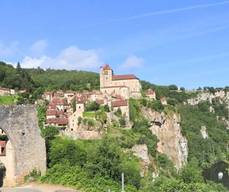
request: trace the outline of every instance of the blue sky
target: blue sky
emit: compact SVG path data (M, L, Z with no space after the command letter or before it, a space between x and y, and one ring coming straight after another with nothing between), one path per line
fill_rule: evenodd
M62 68L95 71L99 71L99 66L105 63L109 63L117 73L134 73L140 78L161 85L175 84L189 88L195 88L201 86L211 86L220 87L229 85L229 0L143 0L139 1L127 0L57 0L0 0L0 60L15 64L19 60L24 67Z

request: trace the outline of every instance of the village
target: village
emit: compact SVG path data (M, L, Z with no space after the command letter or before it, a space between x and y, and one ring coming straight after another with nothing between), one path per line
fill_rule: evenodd
M65 92L61 91L49 92L45 92L42 97L48 102L48 105L46 113L46 126L54 126L63 128L68 133L71 135L75 133L85 133L85 129L88 131L87 136L89 131L94 132L89 128L96 127L96 121L92 121L96 119L96 114L92 111L98 110L99 108L106 112L107 118L105 118L105 121L118 121L117 116L120 117L119 121L122 121L123 126L128 127L130 126L129 108L129 98L141 98L142 94L141 93L142 90L140 80L136 76L131 74L127 75L114 75L114 73L110 66L106 64L107 65L102 66L100 72L100 90L95 90L91 92L87 91L81 92L77 92L69 91ZM156 99L156 94L154 90L150 89L144 94L151 99ZM99 127L104 126L100 124ZM95 134L99 131L97 130Z

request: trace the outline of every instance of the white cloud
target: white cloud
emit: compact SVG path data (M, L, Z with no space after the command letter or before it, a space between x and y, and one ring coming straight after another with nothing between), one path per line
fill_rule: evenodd
M138 68L143 66L144 64L144 59L140 57L134 56L135 55L127 57L123 64L120 66L123 68Z
M33 57L27 56L23 59L21 63L22 67L28 68L37 67L47 68L62 69L75 69L80 70L95 69L99 67L103 63L100 57L99 52L99 51L95 49L91 49L83 50L85 49L80 49L74 46L72 46L63 50L55 57L51 57L43 55L44 56L38 57Z
M34 42L30 48L30 52L31 51L33 55L38 55L43 54L48 45L46 41L44 40L39 40L35 42Z

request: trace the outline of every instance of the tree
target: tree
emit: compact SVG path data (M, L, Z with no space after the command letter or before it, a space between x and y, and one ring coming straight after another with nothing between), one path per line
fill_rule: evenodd
M100 122L102 127L101 127L103 131L104 126L107 122L107 115L105 111L103 110L98 110L97 112L96 110L95 116L96 120Z

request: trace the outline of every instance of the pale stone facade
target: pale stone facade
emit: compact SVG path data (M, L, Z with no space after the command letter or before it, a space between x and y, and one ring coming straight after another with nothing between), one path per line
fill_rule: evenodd
M13 95L17 94L16 93L14 89L12 89L0 87L0 96Z
M103 65L105 66L101 67L100 76L100 89L103 94L115 94L120 95L124 98L127 99L130 97L137 98L141 97L141 85L139 79L134 75L114 75L112 70L109 65Z
M37 116L36 107L31 105L18 105L16 106L0 106L0 125L1 129L5 132L9 140L6 144L6 151L5 156L0 157L0 160L4 165L6 169L6 176L4 182L5 186L6 185L12 186L16 184L20 184L24 182L24 177L32 171L36 169L37 170L44 174L46 170L46 155L45 140L41 136L40 130L38 126L38 121Z

